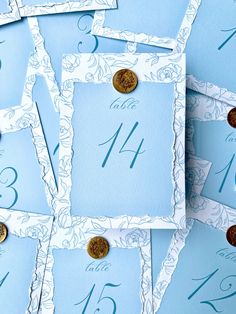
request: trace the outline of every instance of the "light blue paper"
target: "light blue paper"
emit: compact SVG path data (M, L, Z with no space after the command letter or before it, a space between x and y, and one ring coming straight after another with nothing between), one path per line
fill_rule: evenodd
M0 3L0 14L8 13L11 12L11 9L9 5L9 0L1 0Z
M223 2L220 0L203 0L199 9L198 14L192 28L192 31L187 45L186 52L188 56L187 61L187 73L193 75L198 79L207 82L213 83L223 88L226 88L232 92L236 93L235 75L236 69L235 55L236 35L236 2L233 0L227 0Z
M176 38L178 33L188 5L190 0L164 0L156 0L147 2L142 0L129 1L125 0L118 0L118 10L109 10L110 12L106 11L106 16L104 26L117 30L128 31L138 33L145 33L154 36Z
M69 0L64 1L66 0L22 0L22 4L25 5L33 6L42 5L40 6L47 5L56 3L58 4L65 3L71 1L69 2L78 2L78 0L71 0L67 1Z
M0 302L1 314L14 314L25 313L30 300L29 297L29 290L31 285L33 272L34 270L36 257L37 241L27 238L19 238L10 234L9 233L7 240L1 244L0 251Z
M225 233L220 230L215 229L195 221L194 227L187 238L185 246L180 254L178 263L170 284L162 301L158 314L181 314L186 313L197 314L202 313L206 314L223 313L234 313L235 309L235 278L236 248L229 245L226 239Z
M30 54L34 52L34 47L31 34L28 25L27 19L22 19L20 21L2 26L1 25L0 32L0 60L1 64L0 71L0 84L1 88L0 97L0 108L4 108L16 105L20 105L23 91L28 63L29 58Z
M235 179L236 171L236 153L235 151L236 135L235 129L230 126L226 120L222 121L209 121L205 122L195 120L197 121L193 121L194 131L193 143L195 150L195 154L202 159L212 162L212 165L201 195L236 209L235 201L236 191L236 183Z
M139 253L139 249L127 249L111 248L108 256L100 261L90 258L86 250L54 250L54 280L55 290L54 294L55 314L61 314L68 313L72 314L83 313L120 313L124 314L137 313L141 313L140 288L141 269ZM132 264L132 272L130 267Z
M0 207L28 211L35 213L48 214L51 212L47 202L46 197L44 183L41 177L40 169L32 137L31 130L29 128L16 132L1 135L0 144Z
M170 216L172 212L172 205L173 184L172 179L173 143L174 139L173 124L174 84L139 83L137 88L132 94L124 96L116 91L111 84L76 84L73 103L75 110L72 123L74 130L72 177L72 214L83 216L107 216L112 217L121 215L140 216L146 215L155 216ZM110 109L124 103L134 109Z
M125 51L126 43L118 40L102 38L90 34L93 17L93 12L89 11L87 12L78 12L38 17L40 31L45 40L45 47L50 56L53 68L56 74L57 81L60 83L61 79L61 66L63 54L71 53L108 52L113 52L122 53Z

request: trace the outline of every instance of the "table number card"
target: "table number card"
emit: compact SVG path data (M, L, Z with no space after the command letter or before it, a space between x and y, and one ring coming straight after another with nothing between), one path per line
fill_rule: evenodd
M2 314L15 314L24 313L37 314L38 310L42 287L42 281L45 269L48 249L51 232L53 217L24 212L0 209L0 221L7 227L8 233L6 240L0 244L0 294L1 292L0 305Z
M113 9L117 7L116 0L17 0L17 2L21 16L30 16L50 14L61 13L71 12L78 11L99 10L108 9Z
M185 114L185 57L181 55L167 56L152 54L82 54L80 55L65 55L63 62L63 85L62 90L63 100L60 112L61 118L59 188L59 197L63 200L59 213L64 223L70 223L70 214L96 218L101 217L107 217L102 220L98 219L98 223L108 228L132 228L136 227L149 228L183 228L185 220L184 143L185 126L183 118ZM130 94L125 95L118 92L112 87L112 77L119 70L126 67L131 68L138 76L138 87Z
M84 314L96 312L111 313L153 313L152 306L152 292L150 234L147 230L132 229L126 230L108 230L96 228L89 230L84 223L79 217L75 217L77 222L71 228L57 229L51 240L51 246L49 252L47 268L45 276L40 314L61 313L84 313ZM107 240L110 246L108 255L102 259L98 260L91 258L86 250L89 240L97 235L101 236ZM130 271L130 265L132 265L132 271Z
M1 0L0 5L0 26L6 24L17 21L18 20L21 18L19 13L18 8L16 1L17 0Z
M230 313L234 311L235 299L235 275L236 249L227 242L225 231L230 225L225 224L225 228L221 230L205 224L195 221L192 226L191 222L188 231L183 239L176 242L171 249L177 251L180 246L184 247L178 257L178 262L170 283L160 305L156 312L159 314L174 313L178 314L187 313L195 314L200 313L208 314L221 313ZM173 302L175 299L178 290L178 302Z
M187 123L189 131L187 141L187 150L202 159L205 159L211 162L211 168L203 189L201 195L235 209L235 166L236 161L234 144L236 135L235 130L227 121L227 116L232 108L229 104L211 98L196 92L189 90L187 100L187 115L188 119Z
M189 57L187 59L187 64L188 74L191 75L189 79L189 88L193 88L197 91L204 89L207 91L207 95L216 98L218 98L227 92L226 89L232 93L231 98L235 103L236 95L236 87L234 74L236 69L236 63L233 62L235 55L236 31L236 23L235 19L236 9L236 2L233 0L224 1L224 3L220 0L213 1L209 0L204 0L199 8L197 16L192 28L192 30L186 49L186 53ZM220 86L222 89L220 94L218 89L214 86Z
M118 9L111 12L104 11L96 12L92 29L92 33L96 35L139 43L166 48L173 49L174 51L183 52L189 35L190 35L192 24L194 20L201 2L201 0L180 0L176 1L166 0L168 1L155 0L149 1L148 6L146 2L142 0L130 1L118 0Z
M32 212L47 214L51 212L53 197L56 193L56 186L48 152L36 105L32 104L30 105L11 107L7 109L0 110L0 130L1 134L0 145L0 158L1 162L0 177L0 206L10 209L28 210Z

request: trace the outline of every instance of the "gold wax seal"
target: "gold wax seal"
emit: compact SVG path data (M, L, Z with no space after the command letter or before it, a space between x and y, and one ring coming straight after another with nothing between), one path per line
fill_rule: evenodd
M228 230L226 235L227 239L227 240L229 243L230 244L235 247L236 247L236 225L231 226Z
M227 117L228 123L229 123L231 127L236 128L236 108L234 108L230 110Z
M132 71L128 69L122 69L115 73L115 74L113 77L113 85L116 90L121 93L126 93L124 94L131 93L136 88L138 83L138 79L135 73Z
M104 238L99 236L97 236L89 240L89 242L87 248L88 253L92 258L97 259L101 259L107 256L109 251L109 245L108 241Z
M0 222L0 243L4 242L6 239L8 234L8 230L5 224Z

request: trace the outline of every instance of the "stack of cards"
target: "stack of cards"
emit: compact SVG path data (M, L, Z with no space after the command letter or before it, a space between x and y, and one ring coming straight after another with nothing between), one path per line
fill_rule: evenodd
M221 0L135 0L1 0L0 9L0 300L1 314L156 314L195 314L234 313L236 298L235 268L236 258L236 151L236 81L234 77L236 66L234 61L236 38L236 1L228 0L223 4Z

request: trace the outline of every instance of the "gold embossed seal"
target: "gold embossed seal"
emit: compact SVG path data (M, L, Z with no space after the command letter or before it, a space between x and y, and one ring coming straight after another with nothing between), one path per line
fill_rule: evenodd
M89 242L87 248L88 253L92 258L97 259L101 259L107 256L109 251L109 245L108 241L104 238L99 236L97 236L89 240Z
M228 230L226 235L227 239L227 240L229 243L230 244L235 247L236 247L236 225L231 226Z
M228 123L229 123L231 127L236 128L236 108L234 108L230 110L227 117Z
M128 69L122 69L118 71L117 71L113 77L113 85L114 87L118 92L127 94L130 93L136 89L138 83L138 79L137 76L132 70Z
M8 230L5 224L0 222L0 243L4 242L6 239L8 235Z

